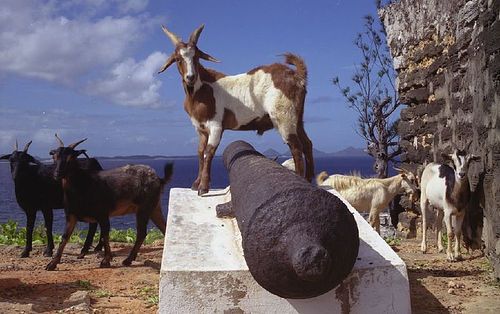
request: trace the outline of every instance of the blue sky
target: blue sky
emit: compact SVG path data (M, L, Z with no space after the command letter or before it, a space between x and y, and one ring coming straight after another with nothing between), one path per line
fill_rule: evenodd
M58 133L66 145L87 136L88 141L80 146L95 156L107 156L141 154L158 155L195 155L197 147L197 134L183 108L184 95L179 74L175 66L158 75L157 71L173 51L173 46L161 29L162 24L186 40L194 29L204 23L205 27L197 46L222 62L217 64L203 61L204 65L228 74L238 74L260 65L281 61L280 53L291 52L303 56L308 68L308 91L305 108L305 128L316 149L328 152L338 151L349 146L364 147L365 143L355 132L356 116L330 81L337 74L343 82L348 82L361 56L352 43L356 34L362 31L363 15L376 13L375 0L275 1L228 1L68 0L33 1L23 0L3 0L0 9L0 154L11 153L15 138L21 147L29 140L34 140L29 152L42 157L48 157L48 151L56 146L54 133ZM274 129L261 136L252 131L225 131L217 154L221 154L224 147L236 139L246 140L262 151L271 147L283 153L288 148Z

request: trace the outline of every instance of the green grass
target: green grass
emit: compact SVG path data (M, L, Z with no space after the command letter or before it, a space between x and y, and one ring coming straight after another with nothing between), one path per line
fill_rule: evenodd
M84 290L92 290L93 288L93 287L90 281L77 280L75 283L78 288Z
M96 290L92 292L94 293L96 297L101 298L109 297L113 295L108 291L103 289L98 289L100 290Z
M383 238L387 244L391 246L393 245L397 245L401 244L400 238L399 240L397 237L392 236L388 236Z
M448 243L448 237L446 232L443 232L442 235L442 240L444 248L446 248Z
M158 294L156 290L150 287L144 287L139 289L139 295L143 297L146 302L146 308L148 308L158 304L159 300L159 298Z
M497 288L500 288L500 279L498 278L496 278L492 280L491 285Z
M9 219L6 223L0 225L0 244L24 246L26 241L26 227L20 228L18 222ZM119 230L112 228L110 231L110 242L117 242L134 243L136 238L136 231L130 228L126 230ZM40 224L33 230L33 245L42 244L47 244L47 239L44 224ZM148 231L144 244L150 244L156 240L163 239L163 235L160 230L154 228ZM87 235L87 231L75 229L68 242L79 243L84 243L85 239ZM61 235L57 234L53 234L54 242L57 243L61 242ZM98 242L100 235L98 231L94 237L94 242Z

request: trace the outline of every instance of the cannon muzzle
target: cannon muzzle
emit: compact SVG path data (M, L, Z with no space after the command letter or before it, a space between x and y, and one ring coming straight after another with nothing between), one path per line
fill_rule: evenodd
M237 220L241 232L244 256L251 274L260 285L273 294L286 298L311 298L327 292L344 280L353 268L358 253L359 243L358 229L353 216L342 201L334 195L322 189L313 186L302 177L260 154L249 143L237 141L230 144L223 153L223 160L229 174L232 211Z

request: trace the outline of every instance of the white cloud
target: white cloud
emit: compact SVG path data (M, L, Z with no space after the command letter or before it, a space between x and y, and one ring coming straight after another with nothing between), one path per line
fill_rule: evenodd
M0 9L0 77L10 74L49 81L69 87L77 91L99 96L119 105L157 107L161 105L158 89L161 84L153 75L167 57L159 53L154 53L144 60L136 62L130 56L150 27L160 24L156 18L152 18L142 12L148 4L148 0L119 0L105 1L101 0L67 1L55 0L44 2L21 0L5 0ZM94 79L109 71L105 76L112 81L97 90L95 86L104 82L104 78ZM94 89L83 88L82 86L93 86ZM129 13L136 15L119 15Z
M101 78L88 84L85 91L89 94L99 96L103 96L112 102L116 104L128 106L142 106L156 108L166 105L161 102L159 91L161 83L155 76L156 72L168 57L165 53L154 52L145 59L138 62L131 58L115 65L110 71Z

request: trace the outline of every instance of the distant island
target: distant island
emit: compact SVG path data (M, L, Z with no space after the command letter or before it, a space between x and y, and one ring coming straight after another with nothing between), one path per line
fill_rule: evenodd
M346 148L337 152L327 153L313 148L313 156L316 157L368 157L369 155L365 152L363 148L355 148L350 146ZM268 149L261 153L267 157L273 158L277 156L286 157L292 157L289 151L284 152L280 153L273 149Z
M369 157L369 155L365 152L363 148L355 148L351 146L337 152L327 153L313 148L313 155L315 158L330 157ZM119 156L90 156L96 158L100 160L107 160L111 159L115 160L120 159L129 160L162 159L182 158L193 157L198 157L197 155L185 156L172 156L156 155L152 156L148 155L137 155L123 156L117 155ZM289 158L292 156L288 150L282 153L281 153L271 148L262 152L263 155L270 158L281 157L285 157ZM52 163L52 158L42 158L35 155L35 158L45 163ZM220 157L222 155L216 155L216 157Z

